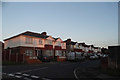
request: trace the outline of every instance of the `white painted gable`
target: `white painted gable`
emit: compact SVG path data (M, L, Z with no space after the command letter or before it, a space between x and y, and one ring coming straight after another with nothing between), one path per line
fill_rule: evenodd
M59 38L55 41L63 42L61 38Z
M47 40L51 40L54 41L54 37L53 39L50 35L47 39Z

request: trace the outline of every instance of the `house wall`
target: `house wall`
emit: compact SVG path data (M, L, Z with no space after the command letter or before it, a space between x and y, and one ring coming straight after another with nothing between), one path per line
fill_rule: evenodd
M62 40L61 39L57 39L55 42L55 45L54 46L61 46L62 44ZM59 44L60 42L60 45Z
M53 49L55 45L55 44L54 40L50 35L45 41L45 45L53 45ZM53 41L52 42L52 44L49 43L49 40Z
M14 38L13 38L9 40L5 41L4 49L7 49L9 47L10 48L20 46L20 44L21 36L19 36Z
M24 46L35 47L44 47L45 43L45 39L33 37L30 38L33 38L33 43L31 44L26 43L26 37L29 37L27 36L21 36L20 39L20 46ZM39 39L43 40L42 41L42 44L39 44Z
M30 37L31 38L33 39L33 43L32 44L26 43L26 37L28 37L30 36L25 36L21 35L21 36L16 37L9 40L5 41L5 48L4 46L5 49L9 47L9 48L21 46L25 46L28 47L26 46L33 47L44 47L45 43L45 39L33 37ZM39 44L39 39L43 40L42 41L42 44Z
M86 51L84 49L84 46L80 45L79 44L79 49L82 49L82 51Z
M84 47L84 51L87 52L89 51L89 48L88 47Z
M77 42L74 46L74 48L79 49L78 43Z

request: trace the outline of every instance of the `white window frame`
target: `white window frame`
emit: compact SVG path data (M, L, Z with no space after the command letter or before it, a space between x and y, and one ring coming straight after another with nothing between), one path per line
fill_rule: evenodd
M42 39L39 39L39 45L42 45L43 43Z
M25 42L28 44L33 44L33 38L29 37L24 38L27 40Z
M47 44L52 45L52 40L47 40Z

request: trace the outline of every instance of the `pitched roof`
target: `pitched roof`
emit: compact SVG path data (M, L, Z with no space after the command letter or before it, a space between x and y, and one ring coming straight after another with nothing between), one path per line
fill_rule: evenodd
M71 45L69 44L74 45L78 42L74 42L72 41L70 42L66 42L67 45Z
M21 35L26 35L36 37L40 38L44 38L45 39L49 37L50 36L40 34L38 33L30 32L28 31L24 33Z
M60 38L56 38L52 37L56 40Z
M28 31L25 32L12 37L5 39L4 41L17 37L21 35L23 35L35 37L41 38L45 39L49 37L50 36L39 34L41 33L36 33Z

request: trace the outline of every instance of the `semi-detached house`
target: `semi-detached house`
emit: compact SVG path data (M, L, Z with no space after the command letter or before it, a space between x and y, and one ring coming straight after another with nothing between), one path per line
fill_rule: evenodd
M4 40L5 45L4 48L5 50L9 49L9 53L12 54L25 54L23 55L27 57L24 58L28 60L33 59L37 59L38 56L44 55L51 56L49 57L54 58L56 56L63 56L63 57L65 56L66 48L66 43L62 41L63 40L59 38L55 38L51 36L47 35L47 34L48 33L44 32L40 34L41 33L36 33L28 31L25 32L17 35Z

